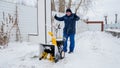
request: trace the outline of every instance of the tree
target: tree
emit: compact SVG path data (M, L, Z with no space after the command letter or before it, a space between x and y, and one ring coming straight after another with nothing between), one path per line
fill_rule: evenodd
M51 9L52 11L56 11L55 6L55 1L53 0L51 2Z
M90 6L91 4L92 6L92 1L94 0L79 0L78 4L76 4L77 7L75 9L75 13L79 12L78 11L78 10L83 11L85 12L83 13L87 12Z
M75 13L78 13L78 11L84 11L84 13L87 12L90 6L92 5L92 3L94 0L53 0L51 1L52 7L51 8L52 8L52 11L55 11L55 10L59 12L64 13L65 12L65 8L72 8L72 10L74 10L75 11ZM56 9L55 8L56 8ZM74 9L75 9L75 10Z
M69 0L68 7L69 8L71 8L72 2L72 0Z
M59 0L59 12L60 12L64 13L65 11L65 0Z
M75 9L75 13L77 13L78 10L81 5L83 1L83 0L80 0L80 2L79 3L78 6L76 7L76 9ZM86 1L84 0L84 1Z

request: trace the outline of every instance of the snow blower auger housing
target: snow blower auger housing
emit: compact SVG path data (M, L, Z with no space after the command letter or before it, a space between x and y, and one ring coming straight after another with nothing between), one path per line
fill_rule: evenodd
M50 35L52 39L50 40L52 40L52 44L40 44L40 55L39 60L46 59L50 60L51 61L56 63L57 62L61 59L63 59L65 56L65 54L63 50L63 43L64 43L63 39L56 39L53 34L52 32L48 32L49 36Z

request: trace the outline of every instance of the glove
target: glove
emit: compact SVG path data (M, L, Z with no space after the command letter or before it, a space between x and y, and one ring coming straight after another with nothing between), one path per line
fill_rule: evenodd
M77 15L76 14L75 12L74 15L75 19Z
M55 14L54 18L57 18L57 14Z

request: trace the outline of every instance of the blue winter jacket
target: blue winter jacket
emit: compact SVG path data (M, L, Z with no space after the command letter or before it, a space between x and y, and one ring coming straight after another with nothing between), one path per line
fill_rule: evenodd
M76 32L76 20L77 22L80 18L75 14L71 14L70 16L65 15L62 17L57 17L55 14L55 19L59 21L64 21L64 25L65 23L64 27L63 32L65 34L75 34Z

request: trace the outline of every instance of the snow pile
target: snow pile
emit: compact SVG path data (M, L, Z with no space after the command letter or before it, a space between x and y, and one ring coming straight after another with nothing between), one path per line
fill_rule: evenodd
M21 62L25 60L25 59L29 59L37 55L38 55L38 49L39 51L38 47L39 49L38 45L33 44L35 45L29 45L31 44L25 42L23 43L12 43L8 44L9 46L5 49L0 49L0 68L20 68L18 67L23 68L25 68L20 66L23 66L19 63ZM19 67L16 66L19 65Z
M81 33L77 35L76 36L76 45L75 52L72 54L70 54L66 53L66 57L62 60L61 60L57 63L53 63L47 60L43 60L39 61L38 59L39 49L39 44L23 43L13 43L9 44L9 47L5 49L0 50L0 68L120 68L120 58L119 60L120 54L120 39L114 37L109 34L102 32L92 32L86 31L88 32Z
M116 32L116 33L120 33L120 29L105 29L105 31Z
M120 65L120 58L119 60L120 54L120 49L119 51L120 47L120 39L115 38L109 34L98 32L86 32L84 33L79 35L77 38L78 39L77 42L80 42L76 45L77 47L75 48L78 48L77 51L80 55L81 53L80 58L80 67L85 68L118 68L120 67L119 63ZM78 50L79 49L81 50Z

